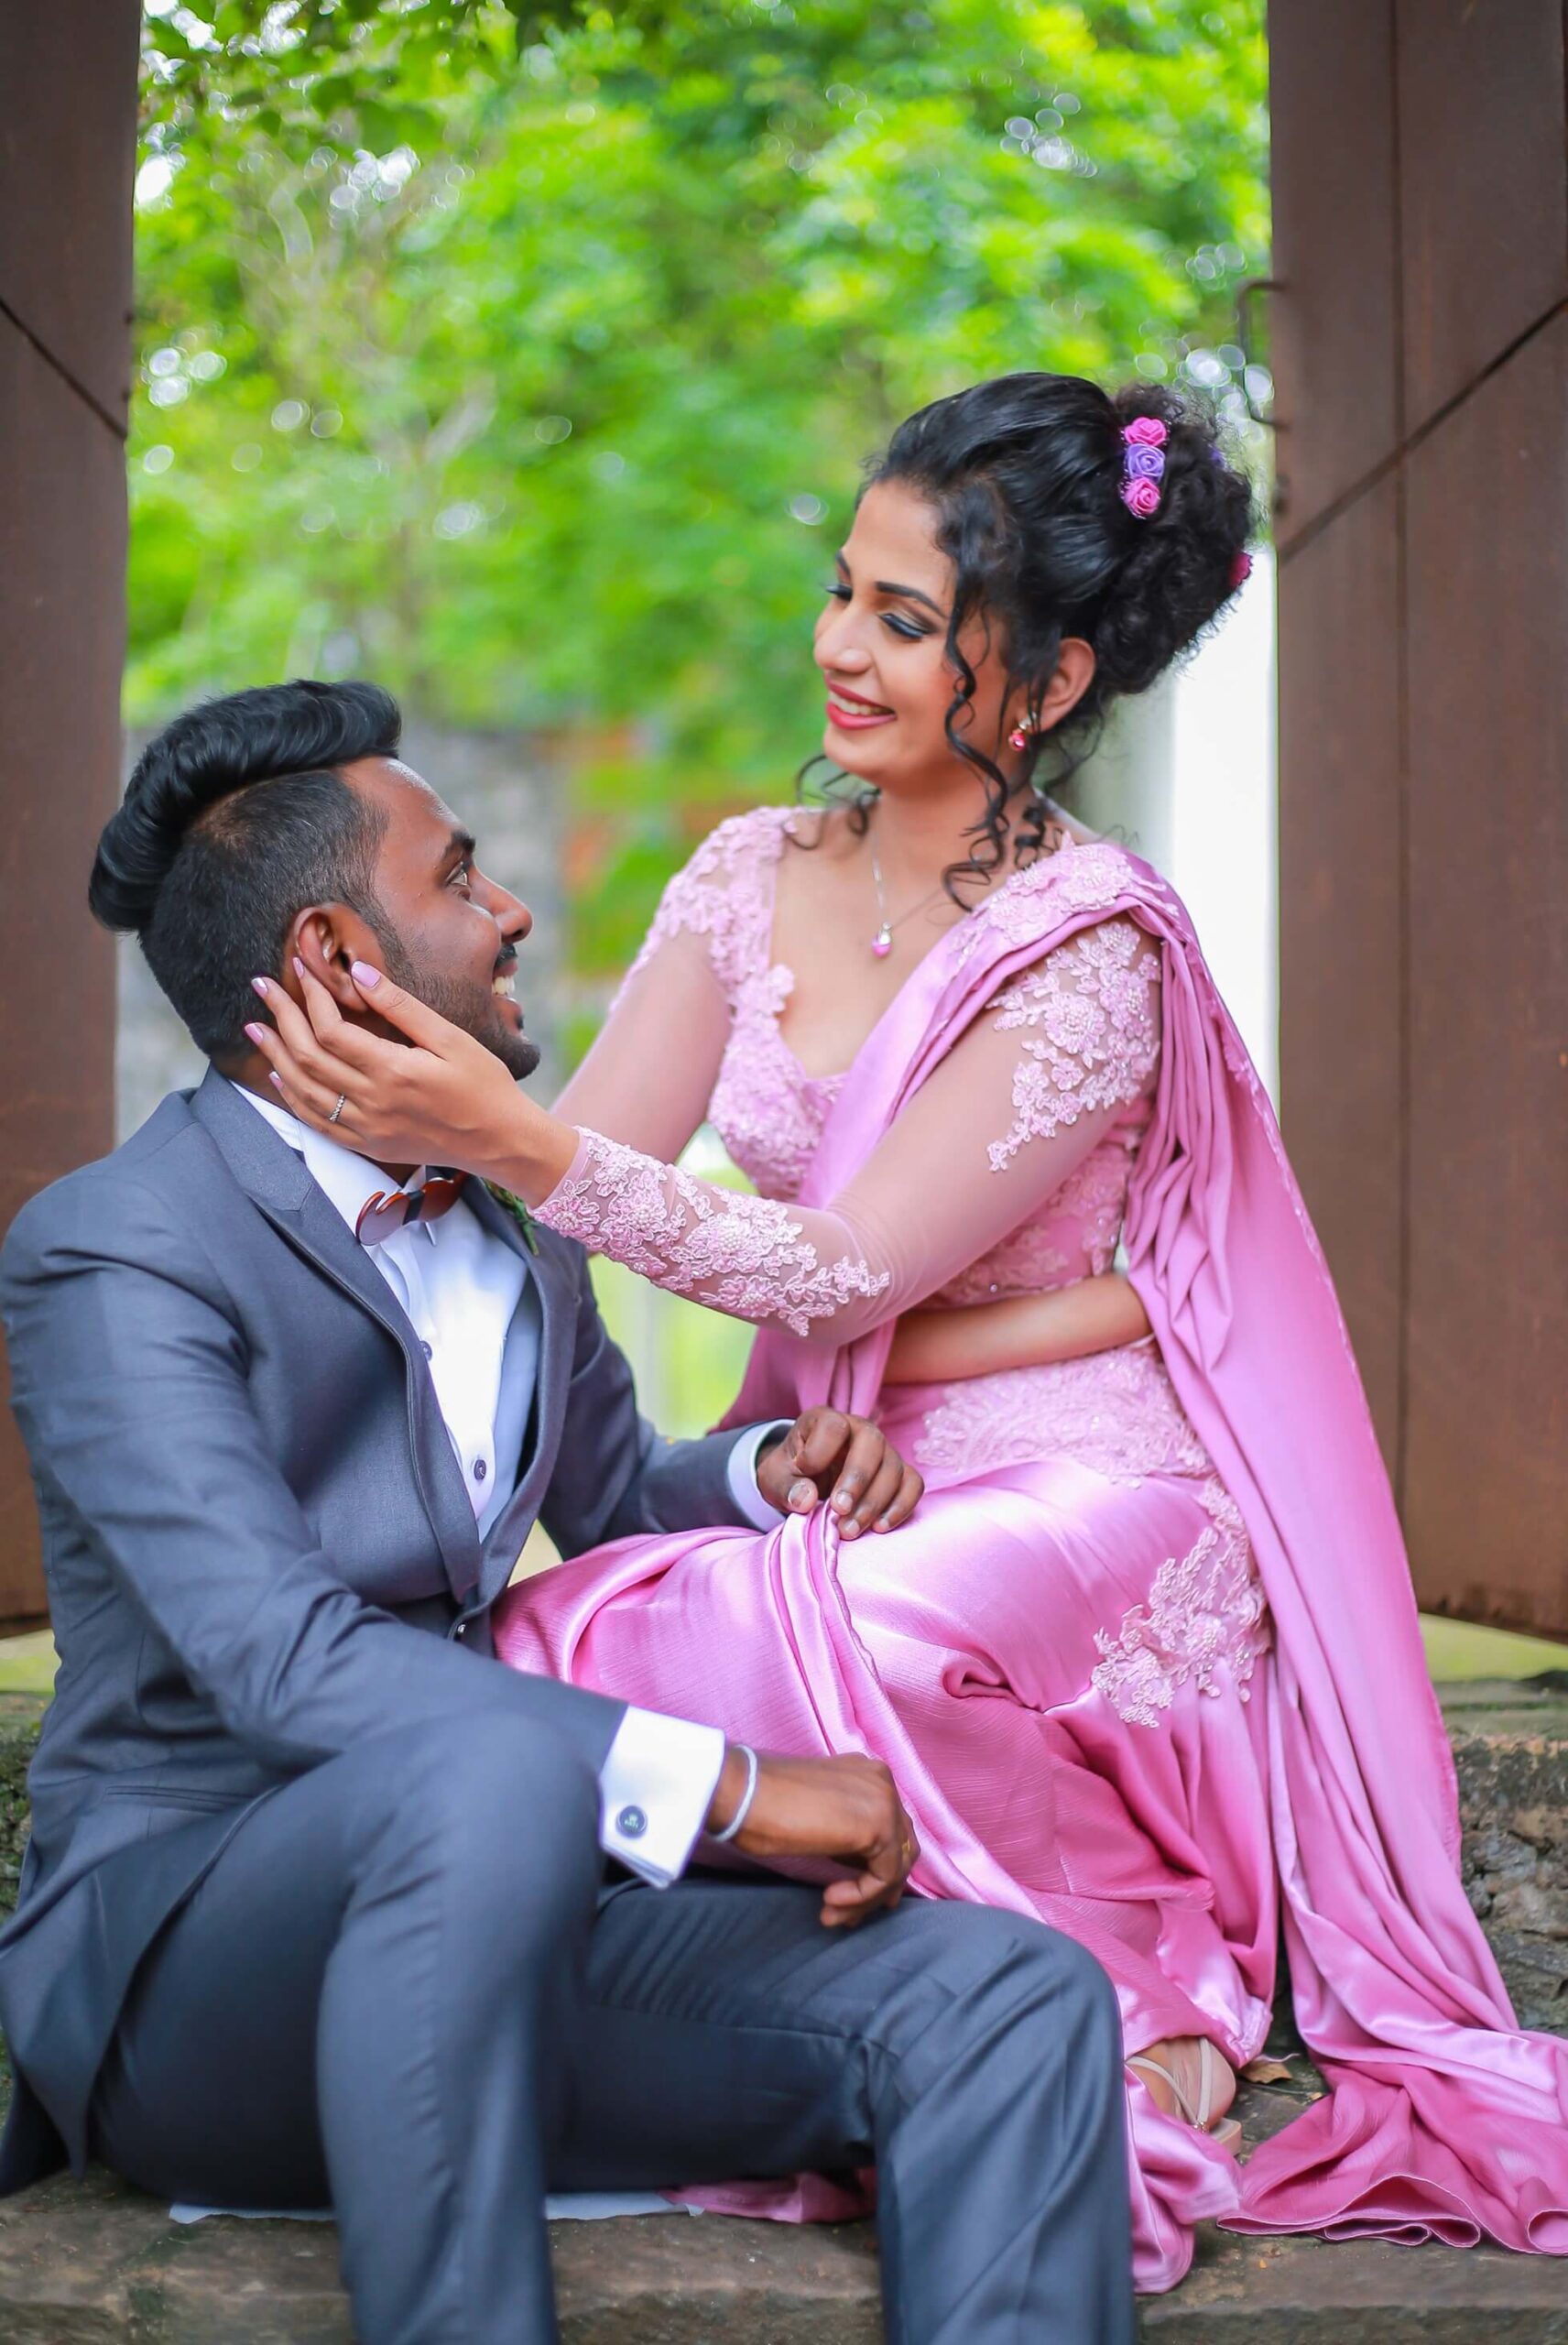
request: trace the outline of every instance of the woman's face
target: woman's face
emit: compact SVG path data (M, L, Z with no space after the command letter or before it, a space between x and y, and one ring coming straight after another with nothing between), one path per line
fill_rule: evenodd
M886 791L913 796L951 786L957 773L973 782L973 769L954 756L944 726L960 679L945 649L953 580L953 563L936 542L938 514L930 503L904 482L883 480L866 493L836 563L837 574L814 632L814 657L828 687L823 753L844 770ZM1043 732L1062 722L1094 681L1094 655L1087 641L1069 637L1061 644L1056 670L1027 714L1024 689L1008 685L1004 649L983 614L976 614L960 630L959 645L976 680L962 736L1010 774L1022 762L1005 737L1020 720Z
M890 791L916 791L951 779L955 762L943 725L959 681L945 649L953 580L953 564L934 541L938 517L932 506L905 484L887 480L875 485L863 498L845 544L836 559L837 575L815 630L814 657L828 687L823 753L845 771ZM961 630L960 644L977 678L965 736L975 747L996 758L1000 741L1007 682L1004 659L987 640L985 621L976 616Z

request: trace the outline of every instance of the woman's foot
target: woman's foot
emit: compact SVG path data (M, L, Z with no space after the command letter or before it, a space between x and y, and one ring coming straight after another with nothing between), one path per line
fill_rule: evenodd
M1210 2134L1220 2147L1234 2151L1240 2139L1240 2125L1226 2117L1237 2089L1235 2072L1206 2036L1160 2040L1128 2060L1160 2109Z

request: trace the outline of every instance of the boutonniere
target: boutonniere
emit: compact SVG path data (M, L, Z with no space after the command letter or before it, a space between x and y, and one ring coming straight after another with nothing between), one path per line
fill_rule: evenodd
M494 1201L517 1222L528 1251L537 1257L539 1249L536 1226L533 1216L521 1199L498 1183L486 1180L483 1184Z

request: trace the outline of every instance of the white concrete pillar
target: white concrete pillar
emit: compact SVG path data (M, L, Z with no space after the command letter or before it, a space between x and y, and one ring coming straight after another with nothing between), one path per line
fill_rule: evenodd
M1274 563L1269 551L1256 554L1253 573L1224 619L1181 670L1119 710L1101 748L1084 769L1072 802L1083 820L1144 856L1169 878L1189 908L1210 966L1271 1096L1278 1099L1278 918Z

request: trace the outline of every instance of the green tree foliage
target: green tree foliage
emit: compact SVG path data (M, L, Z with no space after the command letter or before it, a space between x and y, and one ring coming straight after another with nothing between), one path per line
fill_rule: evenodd
M137 227L140 384L134 416L129 714L145 722L194 693L293 672L372 672L443 720L569 729L583 745L584 802L615 808L614 846L594 889L592 961L624 962L662 875L713 807L782 790L820 735L808 631L863 462L904 411L969 379L1019 365L1208 382L1245 424L1236 290L1267 264L1265 70L1261 0L708 0L535 11L497 1L148 0Z

